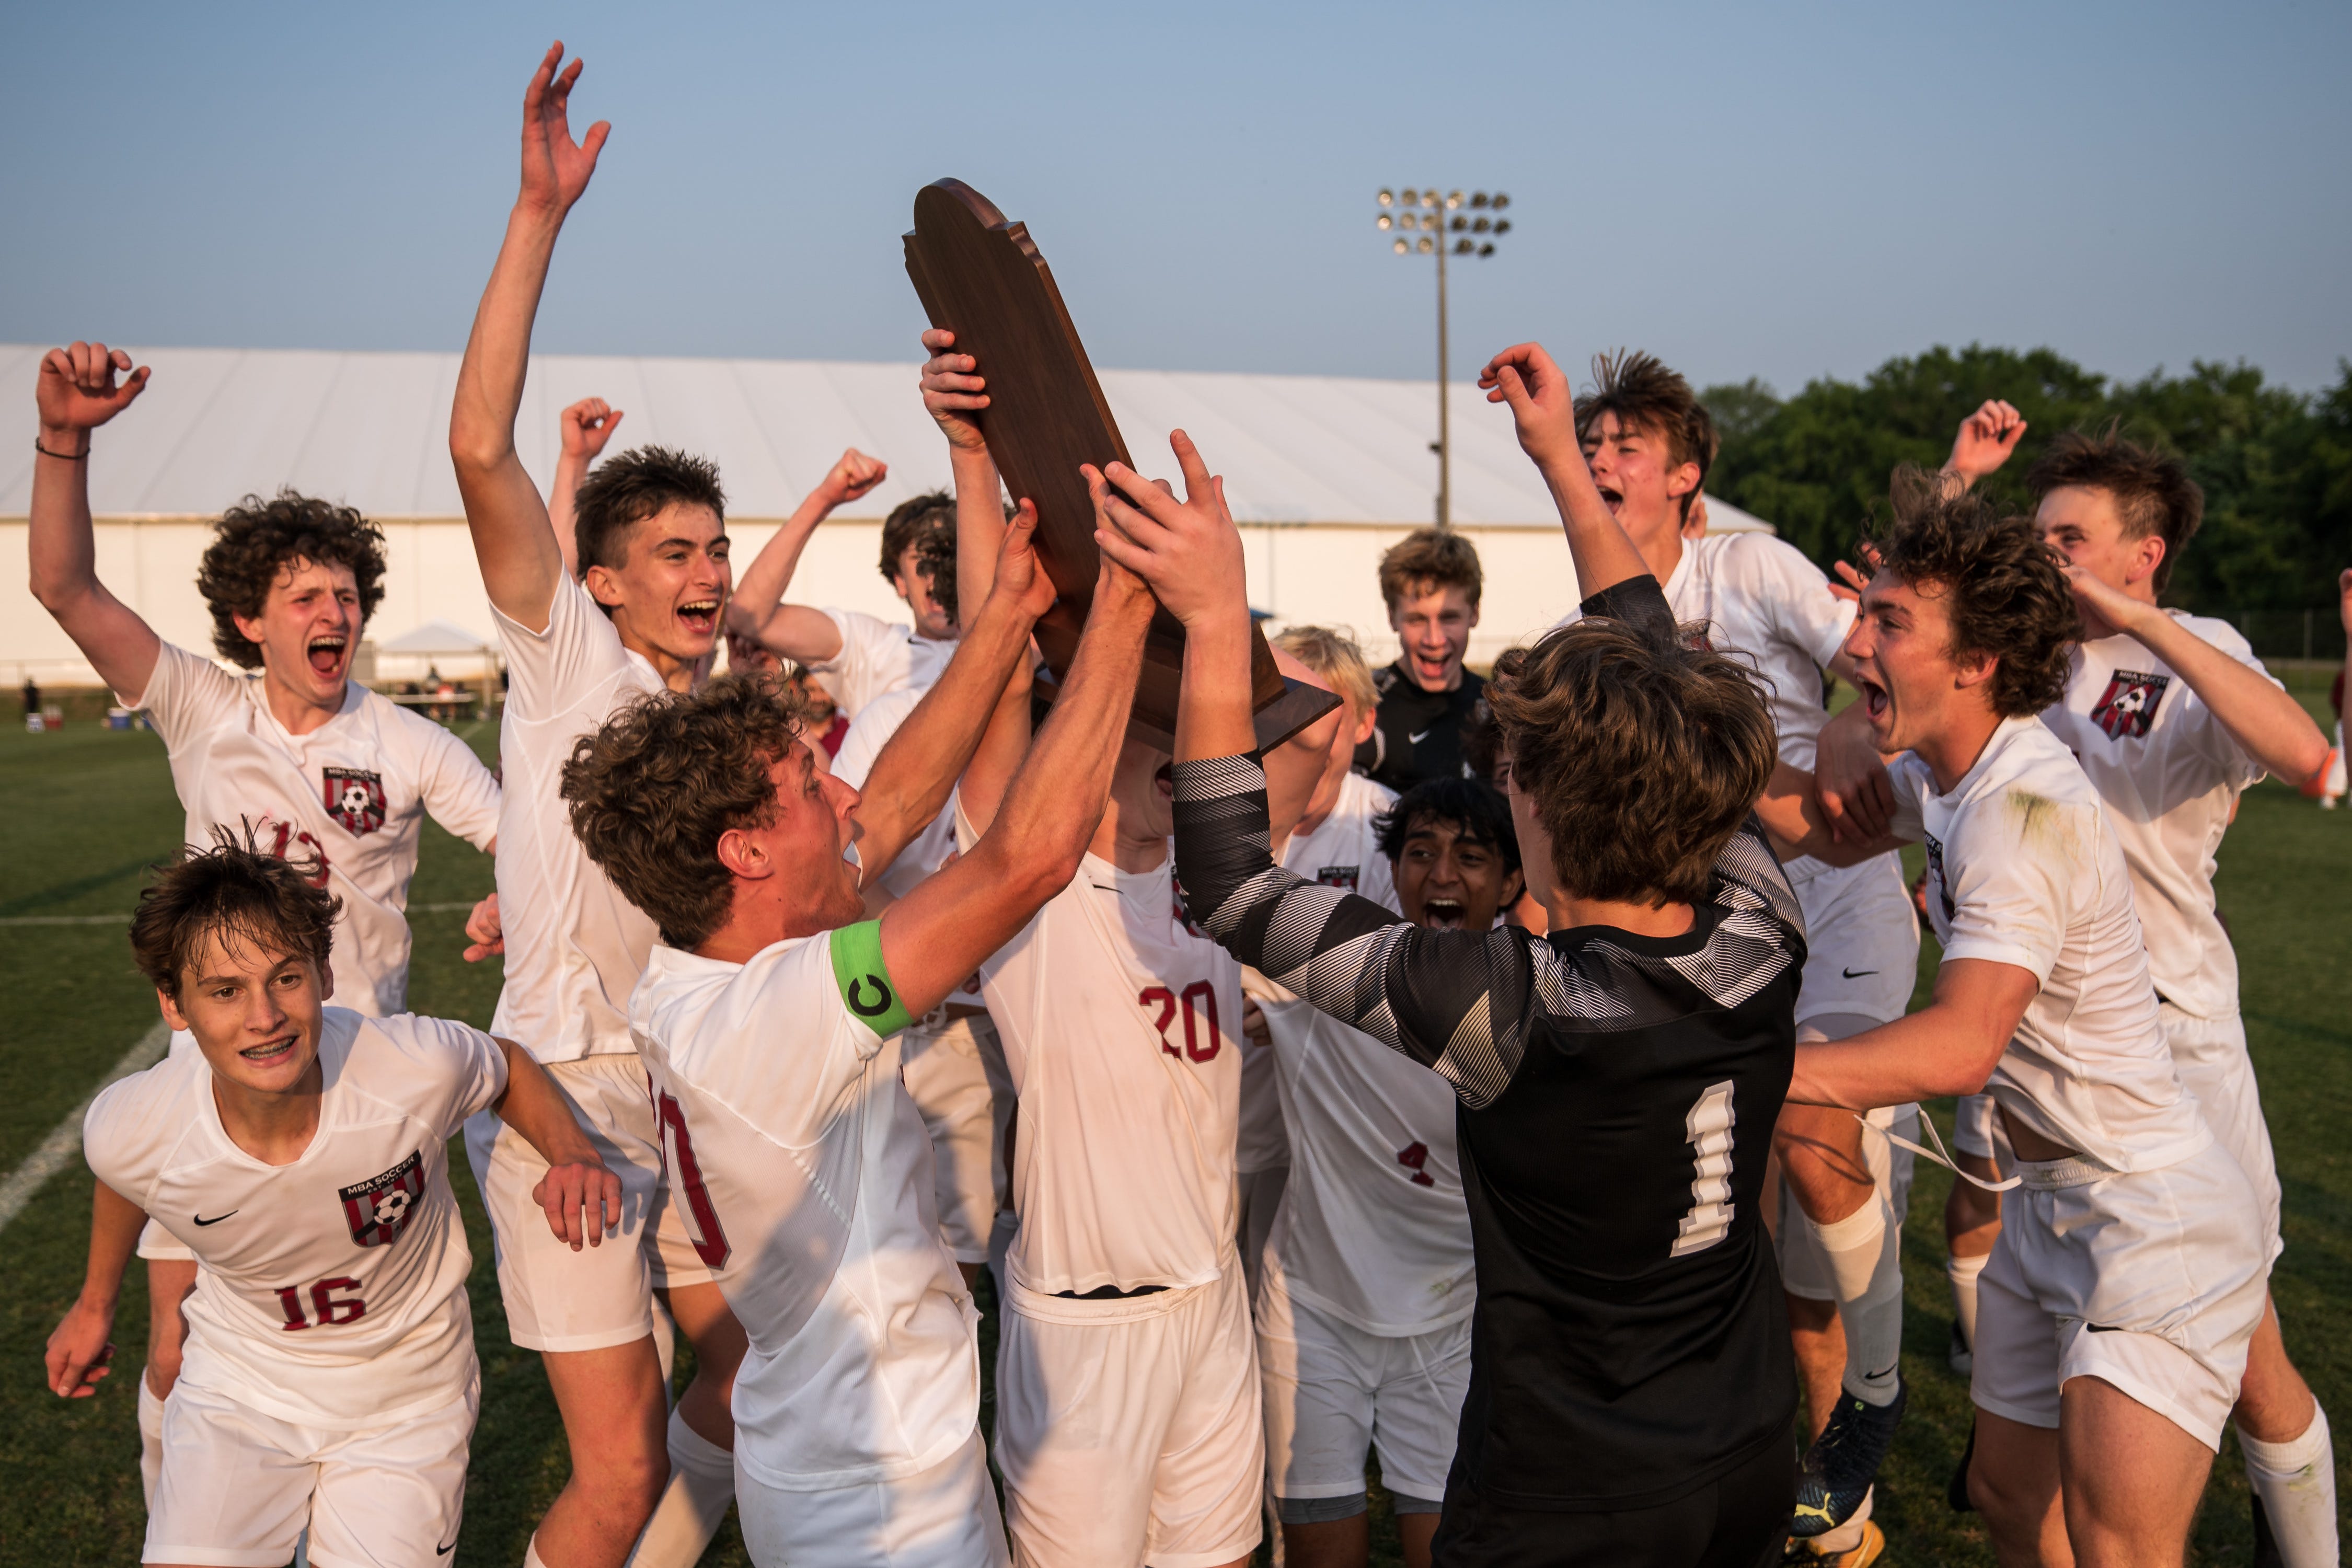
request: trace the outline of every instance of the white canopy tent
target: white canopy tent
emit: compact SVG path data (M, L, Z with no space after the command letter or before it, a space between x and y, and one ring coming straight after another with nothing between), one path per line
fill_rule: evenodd
M124 347L155 374L141 401L97 436L89 472L102 576L172 639L202 648L210 642L192 582L207 521L243 496L287 487L351 504L385 524L392 559L385 600L369 632L380 653L430 622L489 626L445 442L457 354ZM1352 625L1377 661L1389 652L1373 570L1379 551L1434 510L1433 391L1427 382L1106 369L1099 377L1140 470L1174 478L1165 433L1186 428L1221 474L1247 542L1253 602L1278 618ZM886 483L816 536L791 596L896 617L900 609L876 568L878 520L896 503L949 482L944 445L919 402L914 364L544 355L532 363L516 438L527 468L544 488L554 474L559 409L593 394L625 410L621 441L675 445L713 458L725 479L739 562L745 560L852 445L892 465ZM1517 446L1507 412L1460 384L1452 390L1454 521L1482 550L1489 587L1472 656L1484 659L1558 618L1578 597L1549 498ZM0 661L66 683L87 667L25 590L24 531L34 458L28 443L0 453ZM0 344L0 406L29 405L42 347ZM1719 531L1768 526L1710 497L1710 525Z

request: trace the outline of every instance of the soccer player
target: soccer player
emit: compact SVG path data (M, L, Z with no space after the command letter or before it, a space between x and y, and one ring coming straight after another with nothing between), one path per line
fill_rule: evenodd
M1399 658L1372 675L1379 699L1376 733L1357 752L1356 765L1385 787L1400 792L1424 778L1464 776L1467 772L1461 732L1476 712L1485 681L1463 667L1470 633L1478 623L1483 575L1475 548L1467 538L1452 529L1417 529L1383 553L1379 567L1380 588L1402 647Z
M547 1171L532 1199L559 1246L600 1247L622 1194L547 1075L517 1046L453 1021L333 1007L336 902L305 864L240 844L224 829L215 848L190 852L142 896L131 945L170 1026L193 1036L196 1048L106 1088L87 1113L83 1148L97 1179L87 1281L47 1348L48 1385L62 1397L87 1397L105 1375L121 1272L150 1215L201 1259L182 1373L164 1408L162 1468L150 1509L143 1560L153 1563L285 1563L307 1528L311 1562L430 1563L455 1547L480 1384L464 1285L472 1262L446 1173L446 1140L476 1111L494 1113L541 1152Z
M2118 833L2082 766L2038 716L2064 693L2079 619L2068 577L2031 519L1998 520L1982 502L1917 474L1897 479L1896 515L1847 644L1875 746L1907 752L1894 768L1895 836L1927 844L1927 910L1944 949L1931 1005L1902 1020L1843 1040L1800 1045L1791 1099L1856 1109L1988 1090L2023 1185L2007 1194L2001 1235L1979 1279L1972 1388L1978 1423L1965 1485L2006 1562L2178 1563L2265 1306L2269 1251L2251 1185L2175 1071ZM1832 842L1806 777L1784 768L1764 806L1776 834L1799 849L1833 859L1871 852L1885 839Z
M946 674L878 759L865 796L820 771L774 687L737 678L628 710L582 747L565 773L575 827L619 887L658 921L662 935L633 1002L678 1192L693 1216L698 1242L753 1342L734 1388L738 1506L749 1552L761 1564L967 1567L1006 1560L977 1418L980 1377L970 1298L938 1233L926 1130L900 1083L890 1037L944 997L1072 878L1102 807L1154 605L1139 582L1106 564L1066 688L982 838L870 921L846 849L855 840L876 873L940 807L989 719L988 744L1026 746L1028 628L1055 598L1024 520L1009 531L988 597Z
M730 583L722 489L709 462L656 447L608 458L581 483L576 500L576 571L568 570L548 513L513 446L533 319L562 223L588 184L609 128L601 122L575 143L568 127L568 99L581 63L562 69L560 43L542 59L526 92L520 188L460 367L449 444L477 555L511 675L500 740L504 775L497 881L508 964L494 1026L541 1060L577 1107L599 1152L626 1189L619 1245L580 1255L551 1245L527 1211L541 1163L523 1141L478 1118L468 1129L468 1152L497 1239L499 1283L515 1343L541 1352L571 1447L572 1476L536 1531L525 1562L554 1568L615 1568L646 1531L634 1561L652 1568L697 1561L723 1515L733 1480L727 1390L745 1342L672 1194L664 1198L658 1133L625 1009L655 937L654 926L584 854L560 798L560 770L576 744L620 709L667 689L688 689L709 671ZM665 1427L666 1390L654 1335L653 1290L696 1348L697 1373Z
M867 492L887 475L887 466L851 448L828 477L823 496L840 495L819 510L816 496L778 529L748 566L728 616L730 626L809 670L831 691L854 726L875 700L901 689L928 689L952 652L958 627L952 607L935 591L933 579L941 564L951 563L955 547L956 499L945 492L928 492L898 504L884 521L878 570L908 608L911 625L887 623L860 612L782 603L810 536L834 508Z
M404 913L425 816L486 852L495 847L499 793L495 778L455 734L349 679L352 657L381 599L384 558L381 531L354 510L284 491L268 502L251 497L221 517L196 578L214 619L214 653L259 678L231 676L205 655L166 643L98 578L88 483L95 431L126 409L146 388L150 372L101 342L77 342L47 354L36 380L39 423L28 540L32 590L125 706L144 710L165 743L191 845L208 842L215 824L251 823L272 852L301 858L339 901L332 963L341 1005L369 1016L403 1011L412 937ZM143 1475L152 1491L165 1399L178 1368L184 1325L178 1304L197 1281L194 1256L157 1225L142 1237L151 1292L150 1343L139 1403ZM176 1034L174 1055L194 1048L192 1039Z
M1487 693L1513 759L1512 813L1525 868L1550 910L1552 933L1423 930L1367 900L1286 872L1267 855L1270 813L1250 722L1247 626L1238 536L1227 517L1131 485L1102 547L1153 583L1187 633L1176 790L1177 852L1188 901L1217 941L1326 1011L1434 1070L1452 1090L1478 1279L1471 1377L1433 1552L1443 1563L1761 1563L1777 1559L1788 1525L1794 1473L1787 1446L1795 1394L1784 1306L1759 1212L1769 1146L1795 1041L1792 1008L1805 951L1795 901L1748 814L1774 758L1770 719L1747 672L1728 657L1682 646L1657 585L1597 494L1581 458L1565 375L1530 343L1499 353L1482 374L1559 501L1591 620L1547 636L1510 683Z
M1427 1568L1469 1374L1475 1289L1471 1234L1455 1143L1454 1097L1439 1078L1285 988L1245 971L1272 1038L1292 1151L1292 1176L1265 1251L1256 1316L1271 1473L1290 1568L1360 1568L1369 1558L1364 1458L1375 1442L1410 1568ZM1485 931L1523 885L1508 805L1476 779L1426 780L1399 799L1352 773L1344 796L1318 827L1302 823L1277 849L1285 869L1320 884L1350 890L1431 931Z
M2228 623L2158 606L2174 567L2201 522L2203 495L2179 458L2125 439L2068 432L2057 437L2027 473L2044 541L2066 558L2084 636L2069 662L2064 697L2042 711L2042 721L2074 754L2103 801L2124 855L2173 1063L2215 1135L2253 1184L2267 1258L2282 1251L2279 1181L2239 1010L2236 957L2216 911L2213 858L2242 791L2269 773L2299 785L2326 764L2327 740ZM2286 1354L2273 1307L2267 1307L2252 1341L2234 1419L2257 1510L2256 1535L2273 1538L2287 1568L2335 1563L2337 1554L2333 1452L2325 1415ZM1989 405L1961 428L1947 471L1971 484L2000 467L2025 426L2007 405Z
M1580 439L1599 493L1663 587L1677 621L1700 630L1708 646L1748 659L1765 683L1780 760L1809 772L1824 721L1823 670L1851 681L1853 666L1841 650L1856 610L1800 550L1768 533L1694 534L1689 523L1718 446L1713 422L1684 378L1645 353L1596 357L1594 389L1575 402ZM1778 1246L1813 1436L1802 1467L1792 1532L1831 1557L1861 1548L1870 1527L1871 1489L1903 1410L1900 1224L1908 1204L1911 1155L1841 1110L1793 1104L1783 1107L1774 1142L1784 1184ZM1800 857L1783 868L1803 911L1809 958L1795 1009L1800 1039L1839 1038L1903 1016L1916 982L1918 939L1897 856L1890 852L1843 868ZM1874 1125L1916 1141L1916 1106L1874 1108ZM1843 1355L1831 1331L1843 1327Z

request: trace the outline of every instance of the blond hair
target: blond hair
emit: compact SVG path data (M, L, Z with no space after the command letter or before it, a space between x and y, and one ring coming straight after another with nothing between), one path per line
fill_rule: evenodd
M1295 658L1321 677L1344 701L1360 712L1371 711L1378 707L1378 694L1360 645L1345 632L1316 626L1297 626L1287 628L1272 639L1274 646Z

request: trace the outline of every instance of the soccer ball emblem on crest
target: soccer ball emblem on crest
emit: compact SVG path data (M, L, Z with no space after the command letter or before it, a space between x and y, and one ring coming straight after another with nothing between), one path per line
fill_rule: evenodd
M395 1188L378 1195L375 1204L374 1220L378 1226L388 1228L396 1227L405 1215L413 1200L406 1189Z
M380 774L371 771L329 767L323 771L324 805L331 817L347 832L357 837L382 829L387 812L386 798Z
M2147 735L2170 679L2169 675L2118 670L2115 671L2103 695L2091 710L2091 719L2112 740L2137 739Z

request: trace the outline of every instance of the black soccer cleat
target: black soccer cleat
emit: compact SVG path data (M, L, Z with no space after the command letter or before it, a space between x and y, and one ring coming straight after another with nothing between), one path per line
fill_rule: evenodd
M2253 1544L2252 1561L2252 1568L2284 1568L2284 1558L2276 1542L2260 1496L2250 1493Z
M1799 1540L1817 1536L1844 1522L1859 1509L1885 1459L1907 1400L1907 1387L1898 1379L1895 1398L1882 1408L1843 1393L1822 1434L1810 1446L1801 1463L1790 1534Z

